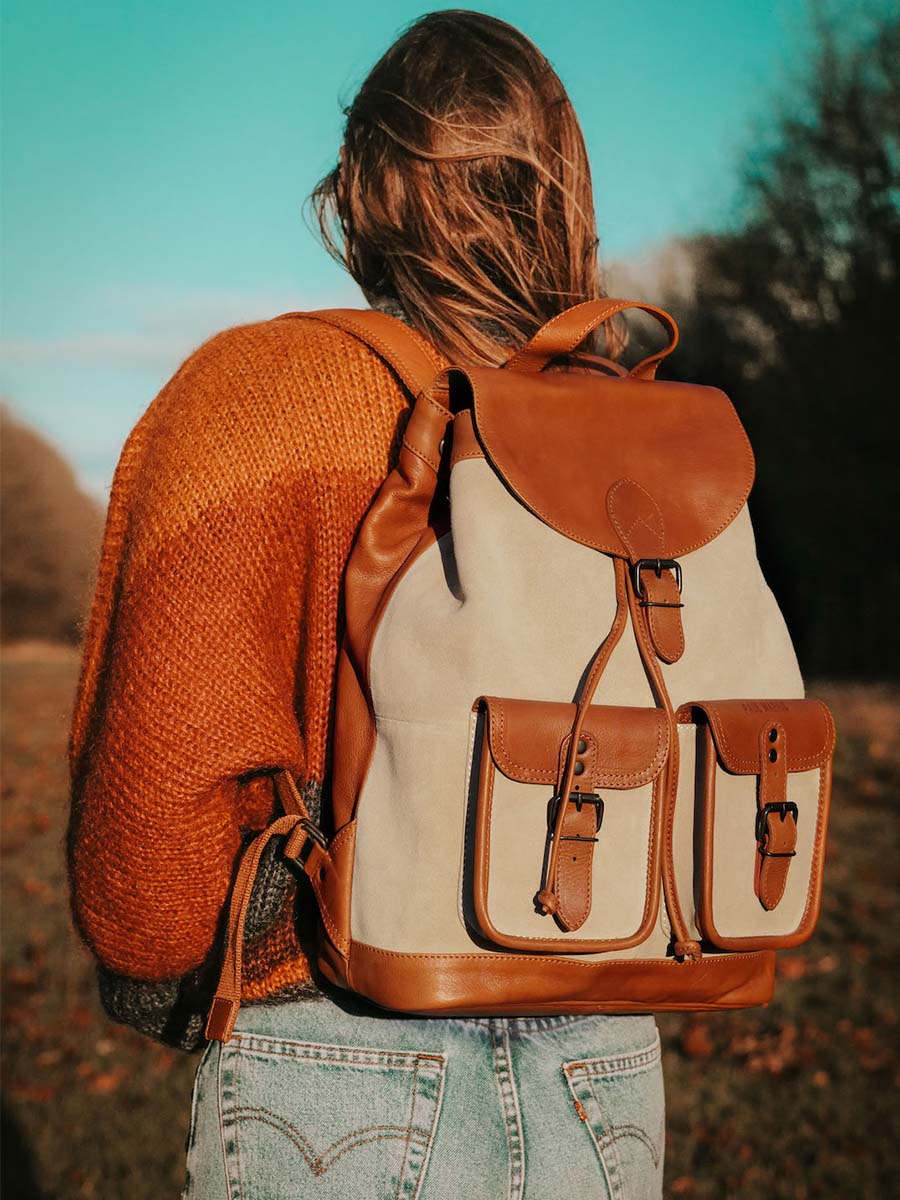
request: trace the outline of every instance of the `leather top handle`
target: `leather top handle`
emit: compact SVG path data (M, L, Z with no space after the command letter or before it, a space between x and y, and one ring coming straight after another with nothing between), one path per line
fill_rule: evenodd
M628 309L639 309L652 315L663 327L669 335L668 344L661 350L639 362L629 373L632 378L653 379L659 363L676 348L679 338L678 327L673 317L663 309L642 302L608 298L602 300L588 301L573 307L551 319L523 346L506 363L504 368L529 373L540 372L554 357L571 353L592 332L618 313Z

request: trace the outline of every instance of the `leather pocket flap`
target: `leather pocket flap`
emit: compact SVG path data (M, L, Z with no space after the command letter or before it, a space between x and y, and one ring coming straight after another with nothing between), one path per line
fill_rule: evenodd
M709 725L718 758L726 770L734 774L759 774L762 770L767 731L774 730L779 737L788 772L797 772L822 767L832 756L835 743L835 727L829 710L820 700L731 700L692 702L681 706L676 716L679 723L692 723L702 713Z
M579 780L582 786L617 789L636 788L652 781L662 769L669 751L669 732L664 710L646 708L595 705L590 707L583 726L582 736L587 745L584 760L586 770ZM554 785L557 781L562 756L566 749L576 710L573 704L490 697L482 697L475 703L485 708L491 757L505 777L518 782Z

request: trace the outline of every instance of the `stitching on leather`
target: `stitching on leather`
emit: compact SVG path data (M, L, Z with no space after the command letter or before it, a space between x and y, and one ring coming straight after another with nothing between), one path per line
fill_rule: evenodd
M758 758L744 758L734 753L728 740L722 720L717 711L712 706L715 702L702 702L696 702L693 706L701 708L706 715L715 732L717 741L721 739L723 755L736 765L751 768L751 773L758 774L760 765ZM822 766L833 753L836 739L834 723L827 706L820 700L812 701L821 708L825 716L826 741L823 749L806 758L794 760L793 766L785 768L790 773Z
M424 953L395 951L356 941L355 946L363 948L366 953L396 958L438 960L471 961L494 962L498 961L517 962L527 961L527 956L489 952L480 954L458 953ZM709 966L709 959L694 962L679 962L673 959L654 958L650 959L629 959L587 963L548 954L535 956L535 961L551 963L585 969L594 968L632 968L637 965L658 966L670 966L675 969L704 968ZM763 952L758 951L727 953L714 956L713 961L726 958L730 960L756 958Z
M420 371L411 368L404 354L397 354L380 333L367 329L365 322L355 317L346 317L345 323L333 322L365 343L370 345L386 362L390 368L396 363L407 387L417 397L429 385L420 385ZM406 334L410 331L400 322L401 329L397 331ZM317 319L332 323L326 318L318 317Z
M433 470L436 475L439 471L439 464L419 450L404 437L402 445Z
M336 846L340 845L350 837L355 827L355 819L352 819L339 830L332 838L329 848L329 855Z
M509 751L506 735L505 709L500 698L487 698L489 741L492 755L505 773L514 771L542 783L555 783L558 769L535 769L514 759ZM662 765L668 749L668 727L666 721L657 719L657 738L655 755L649 766L637 772L622 771L604 768L602 774L598 771L595 777L614 778L617 782L630 783L635 787L651 782ZM499 723L498 734L498 747L494 749L490 735L495 714ZM582 730L582 736L597 747L596 739L592 733ZM661 748L665 731L666 748ZM566 737L561 744L569 744ZM612 786L600 783L596 786Z
M317 875L314 871L310 880L319 908L321 918L336 947L346 956L350 945L350 939L342 935L338 930L328 911Z
M619 313L634 308L652 315L665 311L652 306L629 301L609 305L608 310L601 319L591 318L579 332L577 340L573 344L573 348L577 347L592 330L598 328ZM547 361L555 356L554 351L531 350L523 347L504 364L504 369L522 370L521 365L516 365L518 361L531 364L540 356L543 360L537 368L530 366L526 369L532 372L539 370ZM674 350L677 339L677 326L670 314L666 314L668 321L658 319L674 343L638 365L639 367L656 358L661 360ZM544 325L535 336L544 334L581 307L580 305L559 314ZM598 301L585 301L583 305L594 305Z
M628 477L623 477L612 484L607 494L607 512L623 544L634 558L641 558L631 543L631 536L638 524L643 524L656 540L657 548L661 551L665 543L666 536L664 515L655 499L649 491L636 481ZM660 530L653 529L642 514L638 514L626 532L615 509L618 491L624 486L630 486L643 493L659 520Z
M410 335L419 345L423 352L440 371L447 369L451 364L449 359L438 353L428 340L417 330L398 321L404 332Z
M433 398L429 390L424 390L417 396L417 401L423 400L428 404L443 418L447 418L450 414L449 408Z
M745 460L750 469L750 477L747 486L737 504L717 528L702 539L684 547L673 547L670 553L672 557L681 557L708 544L733 522L746 503L755 473L755 462L749 440L728 397L722 392L745 451ZM579 534L552 518L535 503L525 499L502 471L495 466L505 483L522 504L552 528L578 542L608 554L617 555L616 550L592 540L586 540ZM476 421L483 443L488 438L479 409L477 391L474 382L470 380ZM487 457L494 465L494 457L487 445Z
M658 807L658 777L653 782L651 798L644 905L637 933L644 927L650 915L651 895L651 879L658 867L658 859L654 852L654 842L653 835ZM483 800L486 808L485 856L489 876L491 864L490 852L494 794L493 787L495 769L491 761L486 790ZM632 934L617 938L583 938L564 941L564 945L574 945L576 953L580 942L589 943L592 952L602 952L608 949L620 948L623 942L629 942L636 935ZM513 936L519 939L543 944L560 942L566 935L551 936L520 934L503 934L490 922L493 929L502 936ZM592 873L589 882L589 893L592 885ZM487 895L484 895L484 904L487 909ZM483 799L479 791L479 802Z
M657 649L666 662L670 663L678 661L684 653L685 645L683 626L679 610L650 608L649 613L649 619L651 636ZM676 639L674 649L668 642L668 635L665 628L658 628L658 622L662 622L663 626L671 624L676 632ZM673 614L664 618L664 613ZM654 585L651 581L650 588Z
M667 764L668 776L666 780L663 814L664 822L662 856L663 899L669 911L669 917L678 940L687 939L689 929L680 902L674 868L674 819L680 763L680 749L677 735L670 746ZM667 729L670 714L674 718L668 690L643 618L643 611L637 608L633 588L629 588L626 576L629 615L640 655L646 668L651 675L665 706Z
M559 899L559 910L572 931L581 928L591 913L594 857L593 844L583 846L588 858L586 873L587 887L581 905L570 911L562 899L563 891L568 889L571 882L577 886L577 878L572 879L586 869L579 863L577 871L573 872L567 856L560 855L557 860L556 892ZM563 821L563 830L566 830L566 819L571 816L571 810L568 810Z
M825 847L824 835L826 776L827 760L819 769L819 780L817 804L817 819L813 842L806 902L800 919L794 930L787 933L775 934L752 934L731 938L725 935L726 940L743 943L757 942L759 949L754 952L780 948L778 944L794 936L807 922L815 891L814 882L821 877Z

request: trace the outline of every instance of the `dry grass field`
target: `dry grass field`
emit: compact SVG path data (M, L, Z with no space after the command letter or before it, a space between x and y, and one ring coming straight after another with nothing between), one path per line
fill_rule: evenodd
M816 935L806 946L782 956L776 1000L768 1009L723 1015L663 1018L669 1117L666 1196L692 1198L885 1200L898 1192L900 1140L896 1106L898 990L895 952L898 924L898 747L900 692L885 687L821 686L810 689L833 705L840 741L823 915ZM65 737L78 660L72 650L34 643L10 647L3 657L4 755L2 826L3 1195L16 1200L98 1197L104 1200L162 1200L179 1194L195 1057L168 1050L106 1020L96 1000L91 962L69 927L63 855L66 808Z

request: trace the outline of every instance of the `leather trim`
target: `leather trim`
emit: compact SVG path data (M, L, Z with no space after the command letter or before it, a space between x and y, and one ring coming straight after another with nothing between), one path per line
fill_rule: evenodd
M719 759L726 769L735 774L759 774L762 766L761 732L772 724L784 728L787 743L786 768L788 772L807 770L824 766L834 753L836 738L834 722L830 712L822 701L809 699L692 701L681 706L675 716L679 723L695 722L697 712L702 713L709 722Z
M451 454L450 463L451 471L458 462L471 458L485 458L484 452L477 438L473 423L472 413L470 409L465 409L457 414L453 421Z
M588 770L577 780L578 790L589 791L595 788L633 788L651 782L662 769L669 752L669 734L665 711L658 709L594 705L587 710L581 733L591 753L583 758ZM567 746L577 705L482 696L475 704L485 706L491 754L500 770L510 779L525 783L556 784L559 772L560 751Z
M716 927L713 912L714 854L714 830L716 803L715 778L717 755L711 727L705 727L706 748L703 777L702 820L702 865L696 917L698 926L704 938L723 950L739 950L787 949L803 943L811 936L819 916L823 884L826 837L832 786L832 759L827 759L820 768L817 814L809 887L803 915L796 929L786 934L731 937L721 935ZM753 844L753 830L748 832L748 852Z
M660 821L661 789L659 775L653 787L649 827L649 837L644 906L639 927L631 935L613 939L580 938L571 933L561 932L545 937L511 934L498 929L492 920L488 908L488 894L491 859L491 822L493 806L494 761L491 754L481 753L474 846L473 909L482 934L496 945L512 949L565 953L600 952L626 949L642 943L650 934L656 922L660 897ZM584 912L580 924L586 919L590 909L590 893L588 889Z
M473 367L456 373L467 378L472 391L477 435L491 464L518 499L546 524L576 541L613 555L630 556L606 509L606 496L615 481L627 478L651 494L662 516L658 557L674 558L707 544L733 520L744 505L754 477L754 460L747 437L727 396L717 389L684 384L608 377L577 372L549 372L531 375Z
M604 1012L622 1013L745 1008L765 1004L771 999L774 983L774 955L771 951L703 956L702 960L681 962L671 959L594 961L590 962L540 955L489 953L455 954L420 954L393 952L354 941L350 950L348 975L350 987L386 1009L428 1015L532 1015Z
M300 318L316 320L336 327L360 341L385 361L397 375L413 397L418 396L448 364L427 341L398 319L386 313L375 310L339 309L326 309L316 311L283 313L279 318Z
M369 656L380 619L398 582L409 567L440 535L447 516L435 501L442 464L442 441L452 417L442 400L446 388L440 372L448 365L424 340L400 322L382 313L350 310L325 310L304 315L333 324L364 342L387 362L416 399L404 433L396 467L383 483L359 529L346 566L344 581L344 633L335 676L335 704L332 745L340 750L332 756L330 786L332 815L338 854L322 887L330 920L328 934L338 951L346 951L350 937L350 906L356 809L375 747L375 728L369 683Z

